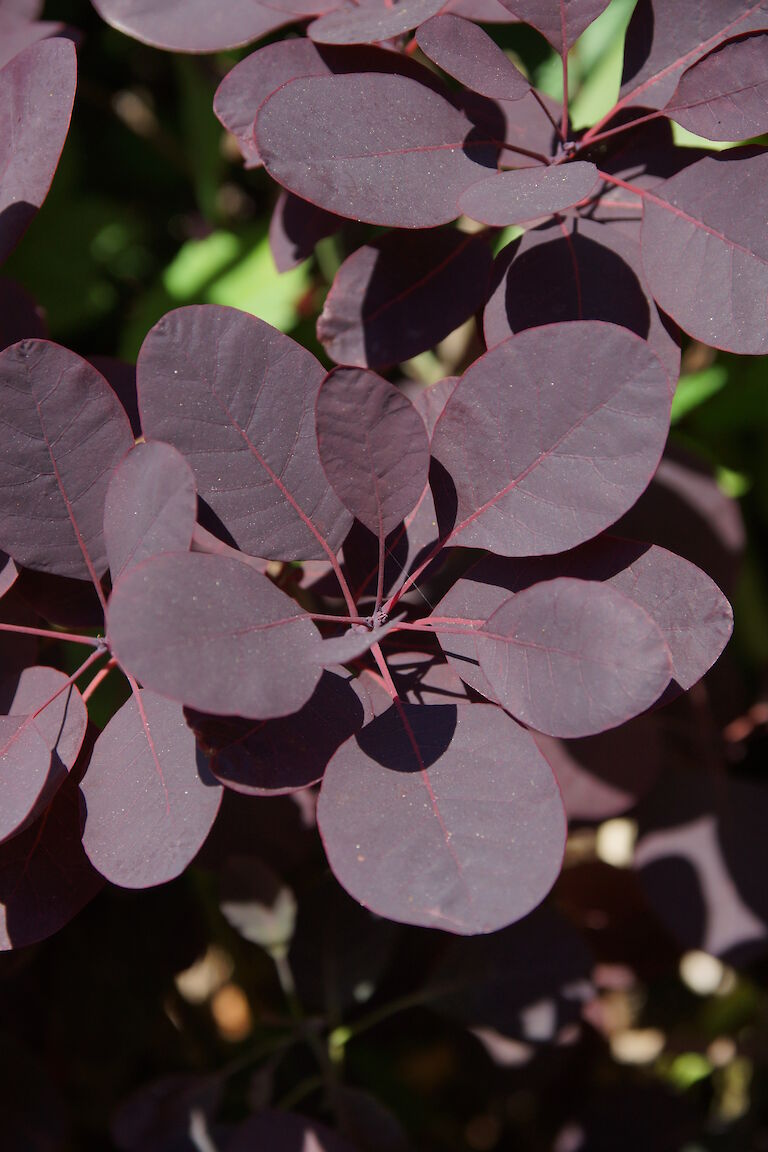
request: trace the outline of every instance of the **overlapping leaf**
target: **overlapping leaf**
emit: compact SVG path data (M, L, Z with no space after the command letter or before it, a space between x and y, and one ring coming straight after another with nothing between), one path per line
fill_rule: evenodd
M166 0L161 4L148 4L141 0L92 0L95 8L105 21L122 32L152 46L177 52L208 53L245 45L291 22L296 18L292 13L261 4L254 0L225 0L213 11L207 0Z
M763 199L768 173L768 151L729 151L717 157L705 157L679 173L645 197L642 242L643 261L651 291L661 307L689 334L712 346L744 354L762 354L768 351L768 235L765 228Z
M335 492L349 511L382 540L416 507L426 486L429 466L429 440L421 417L403 392L374 373L362 369L341 368L327 376L319 391L316 411L318 446L323 469Z
M450 230L431 230L406 236L396 232L389 233L358 249L340 266L317 323L318 337L334 360L342 364L384 368L410 358L434 346L483 305L491 266L490 248L484 238Z
M546 734L563 737L588 736L619 725L652 705L665 690L673 672L671 655L663 635L651 616L631 599L608 585L564 577L536 584L505 601L480 630L477 641L480 665L498 701L520 720Z
M564 813L553 775L529 735L498 709L484 705L424 707L401 703L384 713L341 747L326 769L318 806L318 821L328 858L336 877L355 898L377 913L402 922L442 928L461 935L492 931L523 917L544 898L559 870L565 835Z
M458 216L457 197L495 164L495 147L482 138L467 117L437 92L403 75L350 75L300 78L282 86L262 105L256 126L257 147L270 175L288 190L339 215L376 224L413 228L434 227Z
M18 675L0 683L0 751L0 840L6 839L39 815L48 804L74 765L83 742L87 725L87 712L78 688L72 685L61 691L68 677L54 668L40 666L25 669Z
M472 90L489 98L515 101L530 93L530 83L498 45L478 25L453 14L445 13L429 20L418 29L416 39L421 50L445 72Z
M505 6L520 20L530 24L543 34L555 50L562 55L567 52L582 33L608 6L608 0L502 0Z
M311 696L321 675L320 667L306 660L306 651L318 642L318 630L301 608L259 573L235 559L192 553L165 553L128 570L117 583L109 603L108 624L110 647L123 666L147 687L201 711L263 719L287 715L301 708Z
M33 300L14 280L2 279L0 283L0 350L26 338L44 338L47 333L41 313Z
M308 29L308 35L314 42L337 45L378 44L402 35L432 17L443 7L445 0L401 0L396 4L388 4L383 0L375 0L367 4L346 3L311 23Z
M581 160L565 165L503 171L473 185L459 197L459 206L463 213L474 219L493 226L504 226L522 223L566 209L589 196L596 188L599 182L597 170L593 164Z
M222 789L209 771L207 759L196 746L194 735L186 724L181 706L145 690L130 698L112 718L98 738L81 787L86 809L83 846L96 870L113 883L127 888L144 888L169 881L181 873L198 852L218 812Z
M33 44L16 55L0 71L0 263L9 255L43 202L49 190L68 131L77 80L76 56L73 44L67 40L57 38Z
M162 552L182 551L190 548L195 523L197 502L194 476L184 457L170 445L160 442L148 442L136 446L121 463L112 476L106 493L104 534L111 575L114 584L125 569Z
M290 193L281 191L270 219L269 236L270 250L277 269L281 273L297 266L311 255L318 241L338 231L344 222L341 218Z
M320 364L305 349L264 322L232 308L193 306L172 311L149 332L138 359L139 403L145 436L171 443L186 457L195 474L199 493L221 519L240 548L260 556L284 560L322 558L339 548L352 520L328 484L318 458L314 421L315 398L325 374Z
M294 1152L299 1149L314 1152L355 1152L354 1148L343 1138L320 1123L290 1112L264 1111L250 1117L236 1129L228 1145L228 1152L250 1152L257 1147L267 1148L272 1152Z
M627 509L645 488L659 460L667 433L671 397L668 375L646 343L623 328L595 321L553 324L519 333L476 361L456 387L436 427L432 442L433 454L452 479L456 494L455 524L445 538L451 543L486 548L503 555L536 555L559 552L598 534Z
M686 129L709 140L727 141L748 139L768 131L768 33L763 32L746 38L727 41L695 64L684 73L669 103L665 108L665 113Z
M0 437L0 544L17 562L42 571L85 579L101 575L108 567L103 532L104 499L111 472L134 443L128 420L115 394L94 367L66 349L45 341L30 340L14 345L0 355L0 408L4 414Z

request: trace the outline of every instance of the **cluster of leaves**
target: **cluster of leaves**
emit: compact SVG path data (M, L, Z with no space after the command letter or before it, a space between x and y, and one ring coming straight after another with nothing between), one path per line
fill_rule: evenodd
M401 4L220 0L214 18L203 0L93 0L107 22L145 42L174 51L217 52L309 20L305 36L276 41L246 57L221 81L213 108L251 168L263 167L280 186L269 235L277 267L288 271L351 221L372 227L337 272L316 330L334 371L269 324L229 307L193 306L170 312L145 337L134 378L50 342L33 304L12 281L0 281L0 698L0 949L14 949L53 935L108 883L133 890L167 884L231 828L233 806L268 797L317 797L316 821L333 874L357 902L388 920L491 938L448 946L422 996L450 1017L483 1030L483 1043L503 1064L503 1037L549 1042L593 1001L589 957L563 920L539 906L560 873L568 822L619 815L651 787L681 699L719 657L732 631L727 592L740 536L710 481L664 450L680 363L680 330L712 347L753 355L767 352L766 149L747 145L722 152L676 147L670 121L711 140L746 141L768 130L768 4L731 0L686 4L640 0L628 29L620 99L592 128L574 132L568 117L568 50L608 5L600 0L402 0ZM642 810L637 857L648 897L684 945L735 958L764 943L766 917L756 915L763 795L742 781L704 790L688 775L657 790ZM0 261L10 254L46 196L66 138L76 88L76 32L40 19L40 3L0 0ZM221 878L224 917L281 963L294 929L288 894L289 930L265 914L265 876L248 860L229 859ZM481 312L483 347L463 373L415 393L391 371ZM535 89L480 24L528 22L563 59L563 108ZM262 1112L241 1126L226 1147L315 1145L334 1152L351 1148L340 1136L286 1113ZM166 1147L168 1115L215 1114L219 1095L188 1084L168 1086L160 1133L147 1134L145 1100L117 1121L120 1147ZM99 684L121 673L131 694L97 725L90 702ZM347 904L353 932L379 950L388 925ZM90 651L70 675L58 669L62 642ZM668 540L653 500L685 509ZM700 516L714 529L701 556L686 537ZM627 894L606 896L601 875L588 896L613 914ZM589 924L576 887L560 899ZM701 883L702 903L686 900L691 869ZM747 903L721 900L734 875ZM302 932L291 945L294 970L301 972ZM339 1088L337 1117L356 1110Z

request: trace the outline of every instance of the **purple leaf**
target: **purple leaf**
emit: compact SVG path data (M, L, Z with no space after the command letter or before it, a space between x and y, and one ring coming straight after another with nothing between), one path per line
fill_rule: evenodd
M646 197L642 233L642 254L649 285L661 308L668 312L686 332L708 345L743 354L761 354L768 351L768 243L762 202L768 176L768 151L753 153L729 151L718 157L705 157L679 173Z
M495 287L486 306L483 319L485 339L489 349L516 332L539 325L568 320L602 320L626 327L646 340L667 369L671 380L678 379L681 351L662 320L646 286L640 252L640 222L597 221L575 216L526 232L523 237L504 248L497 258L494 273Z
M17 580L19 573L12 559L5 552L0 552L0 598L7 593Z
M474 940L453 940L430 977L429 986L438 989L444 986L447 992L433 1003L437 1010L468 1025L492 1028L502 1035L540 1044L552 1043L561 1027L579 1021L582 1005L596 995L590 979L593 959L580 934L560 915L551 908L542 907L524 920L502 932Z
M364 719L362 707L350 684L350 676L342 670L325 670L312 695L300 710L285 718L266 721L208 716L194 711L187 711L187 721L194 730L201 746L211 757L211 770L223 785L247 795L282 795L305 788L321 779L330 758L345 740L361 727Z
M164 883L178 876L194 858L208 834L219 809L222 788L209 772L207 758L197 749L194 735L187 726L180 706L145 690L131 697L110 720L96 742L91 761L80 786L86 809L83 847L96 870L113 883L126 888L143 888Z
M43 619L56 626L79 630L94 628L103 631L104 607L91 581L54 575L29 569L21 569L16 592Z
M99 15L111 26L128 35L152 46L177 52L204 53L216 52L250 43L293 21L293 14L263 5L254 0L226 0L213 13L208 0L164 0L159 4L148 4L143 0L91 0Z
M331 212L370 223L411 228L434 227L458 216L458 196L495 164L495 148L476 134L469 119L437 92L402 75L352 74L297 79L281 87L262 106L256 126L257 146L270 175L287 189Z
M0 281L0 350L25 338L44 338L47 334L42 312L22 287L13 280L4 279Z
M0 846L0 951L23 947L53 935L78 913L99 891L105 881L92 867L82 847L77 780L70 775L41 817L21 833Z
M382 540L416 507L426 487L429 467L429 441L423 420L404 393L374 373L362 369L340 368L326 377L318 394L316 413L318 446L323 469L335 492L349 511Z
M608 6L609 0L502 0L505 6L520 20L531 25L540 31L558 53L562 56L571 47L582 33Z
M260 1147L271 1152L355 1152L354 1148L344 1139L320 1123L289 1112L265 1111L250 1117L237 1128L227 1145L227 1152L253 1152Z
M632 809L654 785L664 765L664 753L659 712L645 713L618 727L587 738L564 741L538 733L533 734L536 742L555 773L569 820L594 824L619 816Z
M195 553L165 553L125 572L115 587L109 604L108 627L111 649L121 664L147 687L201 711L268 719L297 711L310 699L322 670L304 659L307 648L317 643L318 630L301 608L263 576L238 560Z
M121 1152L167 1152L171 1149L186 1152L184 1142L188 1135L193 1117L202 1115L209 1119L217 1111L223 1091L223 1080L211 1076L175 1074L161 1078L139 1088L121 1103L110 1124L110 1135Z
M0 840L7 838L41 814L74 766L85 736L88 719L87 712L79 691L74 685L55 695L67 681L65 674L53 668L41 666L24 669L19 675L0 683L0 787L3 797L0 807Z
M0 0L0 10L26 21L32 21L37 19L41 14L44 7L44 0Z
M343 219L292 194L282 191L279 196L270 220L269 233L269 246L278 272L285 272L301 263L311 255L318 241L337 232L344 223Z
M95 580L106 570L107 560L103 534L104 501L109 478L115 466L134 444L128 420L110 386L90 364L63 348L50 342L30 340L12 346L0 355L0 407L4 417L0 434L0 545L21 565L60 575Z
M113 585L124 570L162 552L184 551L190 549L195 523L197 502L194 475L184 457L174 448L162 442L148 442L136 446L123 460L113 474L106 493L104 525L105 542Z
M136 369L134 365L109 356L92 355L87 358L92 365L102 374L118 397L129 419L135 439L139 439L143 435L139 416L136 383Z
M497 0L450 0L443 9L468 19L480 23L490 23L505 24L517 22L515 16Z
M76 52L70 41L57 38L36 43L20 52L0 70L0 228L0 262L4 261L13 249L46 197L53 178L68 131L77 80Z
M559 871L565 836L565 820L554 776L529 735L496 707L477 705L423 707L399 702L341 747L327 767L318 803L318 822L332 870L349 893L376 913L401 922L441 928L464 935L493 931L525 916L544 898Z
M139 403L145 436L171 443L185 456L194 471L200 496L206 500L242 550L270 559L323 559L340 547L352 521L327 482L318 458L313 411L324 370L309 352L261 320L235 309L213 306L191 306L170 312L151 330L143 344L138 361Z
M358 4L351 2L312 22L308 29L308 35L314 42L337 45L377 44L402 35L432 17L443 7L445 0L401 0L396 4L387 4L385 0L374 0L370 3Z
M492 99L517 100L527 95L531 88L530 83L500 47L477 25L456 15L444 14L430 19L417 30L416 39L421 50L444 71L470 89Z
M469 235L451 229L420 232L408 235L392 231L362 247L345 260L336 275L317 324L317 334L329 354L337 363L384 369L435 346L483 305L491 266L490 248L484 237Z
M441 380L429 386L410 393L411 400L423 419L431 440L436 425L458 382L458 377L446 377Z
M509 163L511 154L517 168L538 167L546 164L556 153L559 137L553 122L557 122L561 114L560 104L540 93L531 93L516 101L498 100L491 102L485 98L468 91L462 94L462 106L468 114L486 129L489 138L496 139L506 144L511 153L504 153Z
M392 630L395 622L390 622L370 630L362 625L353 626L340 636L324 640L312 647L307 654L306 658L310 663L319 664L326 667L351 662L368 652L373 645L378 643Z
M665 689L673 672L670 650L652 617L624 594L607 585L565 577L533 585L505 601L480 629L479 638L487 634L493 638L477 640L481 667L500 703L521 721L549 735L564 737L588 736L619 725L652 705Z
M667 434L671 397L668 375L647 344L623 328L595 321L551 324L517 334L481 357L462 377L437 424L432 441L434 455L453 480L457 501L455 524L445 539L462 546L487 548L503 555L535 555L561 551L598 534L635 502L658 464Z
M489 225L502 227L525 222L563 210L589 196L599 184L598 171L592 163L576 161L565 165L504 171L478 182L464 192L459 199L459 206L464 215Z
M658 0L638 0L627 33L623 74L618 108L633 104L661 110L671 98L682 73L700 56L708 53L723 41L752 31L765 29L768 19L768 4L762 0L688 0L684 3L669 4Z
M42 40L58 37L77 40L77 33L60 22L40 21L25 19L2 6L0 10L0 69L24 50Z
M709 140L729 141L745 139L768 132L768 33L762 33L724 43L684 72L676 89L664 110L666 115L688 130Z

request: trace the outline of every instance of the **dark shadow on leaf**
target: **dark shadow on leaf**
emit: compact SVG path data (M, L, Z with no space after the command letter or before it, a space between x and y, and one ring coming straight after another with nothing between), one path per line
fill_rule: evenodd
M451 743L457 722L457 708L453 705L438 705L428 708L416 704L400 703L372 721L359 732L356 738L359 746L365 754L383 766L399 772L417 772L430 767L446 752Z

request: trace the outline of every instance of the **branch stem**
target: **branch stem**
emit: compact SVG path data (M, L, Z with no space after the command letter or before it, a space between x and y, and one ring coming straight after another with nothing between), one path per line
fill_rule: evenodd
M6 631L35 636L67 642L84 644L97 648L103 648L103 642L98 638L53 630L12 624L0 623L0 631Z

